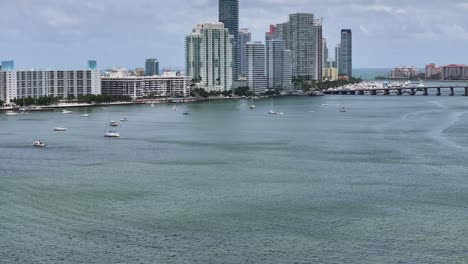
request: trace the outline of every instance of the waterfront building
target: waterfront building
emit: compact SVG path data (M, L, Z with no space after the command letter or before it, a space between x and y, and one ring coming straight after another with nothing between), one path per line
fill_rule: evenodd
M339 73L341 76L345 76L352 77L352 62L353 64L352 55L352 33L351 29L343 29L341 32L341 42L340 47L341 47L339 55Z
M323 42L323 20L321 19L317 19L319 20L315 20L314 24L315 42L316 43L315 48L315 70L314 79L320 81L322 81L322 77L324 65Z
M219 22L223 23L228 30L229 34L233 36L234 39L232 51L233 57L232 76L233 80L238 79L240 75L240 61L239 38L239 0L219 0Z
M247 82L248 86L252 92L257 93L261 93L267 90L268 86L266 72L266 66L265 45L261 42L248 42L246 51L247 55Z
M133 71L133 75L138 76L145 76L146 72L146 69L142 68L137 68Z
M428 79L434 79L434 78L438 79L442 78L442 75L441 68L436 66L436 64L432 63L425 66L425 77Z
M441 67L442 78L445 80L468 80L468 65L460 64L452 64L448 65L442 66Z
M16 97L17 99L17 73L14 71L2 71L4 70L0 71L0 100L4 102L6 104L10 104Z
M224 23L203 23L196 26L190 35L186 36L185 46L186 52L186 71L187 75L192 77L197 86L208 91L224 91L231 90L233 81L233 60L234 36L230 35L228 29L224 27Z
M337 68L330 67L328 68L324 68L323 71L323 80L326 81L335 81L339 80L339 73Z
M14 66L15 64L13 60L8 60L10 61L2 61L1 64L1 69L4 71L10 71L14 70L15 66Z
M154 58L149 58L151 59L147 59L145 65L145 75L148 76L152 76L159 75L159 64L158 60Z
M129 96L135 99L151 95L164 97L167 96L182 96L186 97L190 95L190 86L192 77L188 76L183 76L174 72L165 72L158 76L139 76L117 77L103 77L101 83L103 95L124 96Z
M93 70L97 70L97 61L95 60L88 60L88 69Z
M281 24L277 24L275 28L275 36L286 41L286 49L291 50L293 58L293 75L297 77L301 77L315 79L320 79L321 75L321 70L317 71L318 67L322 64L321 59L322 25L317 23L312 13L299 13L289 15L289 21Z
M393 69L390 74L390 78L393 79L412 79L418 77L419 73L418 69L416 67L412 66L411 67L405 66L401 66Z
M7 103L11 103L15 99L20 99L29 97L36 98L46 96L51 96L65 98L75 98L81 95L95 94L96 95L101 94L101 76L99 70L16 70L12 71L0 71L0 79L1 99Z
M240 30L239 35L239 46L240 62L239 66L240 70L240 75L242 76L246 76L247 62L246 51L246 47L247 43L251 41L251 32L249 32L247 28L244 28Z
M286 50L286 45L284 40L280 39L275 39L266 41L266 64L267 70L268 88L273 89L277 91L290 90L292 85L292 55L290 50Z

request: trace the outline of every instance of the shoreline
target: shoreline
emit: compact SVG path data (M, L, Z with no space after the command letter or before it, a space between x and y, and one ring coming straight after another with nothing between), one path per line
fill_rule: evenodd
M232 97L218 97L198 98L194 97L182 98L170 98L148 99L138 99L131 102L114 102L94 104L80 103L82 104L69 104L47 105L37 105L33 106L27 110L31 112L52 111L59 109L75 108L98 107L116 106L135 105L160 104L182 104L200 102L235 100L248 99L251 97L239 96L234 96ZM304 95L285 95L263 96L257 98L261 99L266 99L272 97L309 97L322 96L320 95L302 94ZM20 106L14 107L0 108L0 112L11 111L19 111L22 107Z

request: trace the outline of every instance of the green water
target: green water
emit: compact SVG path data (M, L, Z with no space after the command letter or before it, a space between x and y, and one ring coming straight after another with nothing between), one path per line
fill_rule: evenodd
M70 115L56 113L35 113L18 117L0 115L0 263L468 263L468 100L464 97L410 97L333 96L318 98L285 98L275 100L275 109L285 115L269 116L270 100L257 102L257 109L249 110L246 100L179 105L176 113L170 105L114 107L107 111L99 108L89 109L91 116L83 119L81 110ZM119 120L123 116L130 120L119 127L121 139L107 139L102 136L107 119ZM31 142L41 137L49 145L44 149L34 149ZM67 127L69 132L57 133L52 131L57 126ZM347 114L338 112L342 102L348 110Z

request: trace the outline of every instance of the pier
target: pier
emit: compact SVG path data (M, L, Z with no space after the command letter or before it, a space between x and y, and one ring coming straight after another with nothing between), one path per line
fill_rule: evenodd
M329 95L383 95L388 96L394 94L400 96L405 95L409 95L413 96L417 95L417 91L422 92L421 95L426 96L430 95L430 92L434 91L433 95L439 96L443 95L442 91L448 91L448 96L456 96L455 90L460 90L465 91L461 94L464 96L468 96L468 86L432 86L430 87L399 87L377 88L368 88L346 89L340 89L340 88L333 90L323 91L324 94Z

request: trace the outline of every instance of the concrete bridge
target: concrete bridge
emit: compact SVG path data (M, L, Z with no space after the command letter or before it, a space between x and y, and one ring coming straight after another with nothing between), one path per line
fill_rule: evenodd
M468 86L432 86L430 87L390 87L382 89L367 88L363 89L353 89L355 90L347 89L342 89L334 91L324 91L323 94L336 95L363 95L367 94L374 95L381 94L385 95L389 95L392 93L396 93L396 95L401 95L405 94L404 91L408 91L407 93L414 96L419 91L423 91L422 95L427 96L429 95L429 91L432 90L436 92L435 95L440 96L442 95L442 91L445 90L449 91L449 96L455 96L455 89L464 89L464 96L468 96Z

